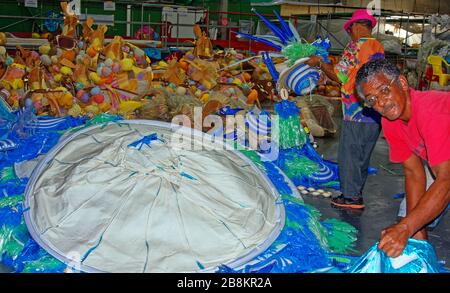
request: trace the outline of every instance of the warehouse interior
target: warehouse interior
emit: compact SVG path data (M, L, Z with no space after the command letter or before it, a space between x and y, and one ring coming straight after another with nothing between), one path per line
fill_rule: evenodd
M0 0L0 153L0 273L198 273L447 273L450 268L450 182L450 1L398 0L289 0L185 0L119 1Z

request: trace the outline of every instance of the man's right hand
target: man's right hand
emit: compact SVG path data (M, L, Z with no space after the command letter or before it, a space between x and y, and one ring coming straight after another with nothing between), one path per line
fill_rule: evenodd
M395 258L401 255L407 243L410 236L408 225L400 222L400 223L392 226L382 231L381 235L381 239L378 245L379 249L384 251L389 257Z

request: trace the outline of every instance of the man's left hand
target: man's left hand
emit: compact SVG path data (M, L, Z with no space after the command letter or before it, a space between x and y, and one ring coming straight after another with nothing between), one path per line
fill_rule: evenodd
M401 255L410 237L407 225L403 223L399 223L388 228L382 231L381 238L378 248L382 250L390 257L395 258Z

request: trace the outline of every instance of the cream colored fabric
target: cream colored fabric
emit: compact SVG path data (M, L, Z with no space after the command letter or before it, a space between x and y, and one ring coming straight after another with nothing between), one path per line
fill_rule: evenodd
M276 226L277 216L276 199L263 177L257 174L251 165L231 151L201 151L177 150L169 147L170 131L146 125L122 125L112 124L104 128L97 128L77 136L62 148L38 176L29 200L31 218L42 242L63 256L80 255L83 265L105 272L187 272L198 271L200 267L211 268L242 256L263 243ZM139 150L128 147L131 143L156 132L162 141L155 141Z

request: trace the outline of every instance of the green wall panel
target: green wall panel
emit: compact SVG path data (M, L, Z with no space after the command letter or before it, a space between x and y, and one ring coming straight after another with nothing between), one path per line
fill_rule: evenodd
M0 15L21 16L34 16L32 15L44 16L50 10L57 12L60 11L59 1L53 0L38 0L38 8L30 8L24 7L23 3L18 4L18 1L6 0L0 0L1 10ZM36 26L43 27L43 20L28 20L15 24L22 19L5 18L0 17L0 31L19 32L27 32L38 31ZM126 21L126 4L116 3L116 11L110 12L103 10L103 3L94 1L82 1L82 13L95 14L108 14L113 13L116 21ZM137 5L133 5L132 12L132 20L140 22L143 18L143 22L161 22L161 8L155 7L145 7L142 19L141 12L141 6ZM220 11L219 0L179 0L174 2L176 4L200 7L204 5L211 11ZM250 0L229 0L228 9L231 12L251 13L251 7ZM117 24L116 22L115 26L109 26L107 34L109 36L126 34L126 24ZM245 16L229 15L230 21L238 23L240 19L251 19L256 20L256 16ZM271 14L274 9L280 10L276 5L269 7L258 7L258 11L265 14ZM135 24L132 28L132 34L140 28L140 24ZM210 20L218 20L218 15L210 14Z

